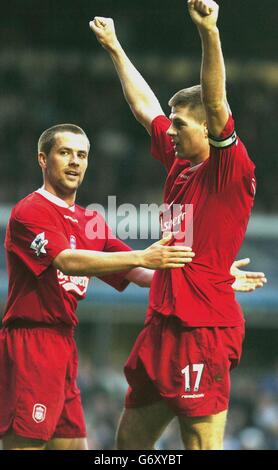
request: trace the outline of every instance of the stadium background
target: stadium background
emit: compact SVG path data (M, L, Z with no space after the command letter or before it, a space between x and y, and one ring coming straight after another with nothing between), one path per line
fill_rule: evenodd
M188 18L184 0L135 0L131 1L93 0L26 1L13 0L1 7L0 30L0 139L1 145L0 168L0 283L1 307L5 302L7 287L3 245L5 227L11 205L41 185L41 175L36 160L36 145L38 137L45 128L60 122L73 122L83 127L91 138L92 146L90 165L78 199L81 204L100 203L106 206L108 195L116 195L118 204L130 202L136 205L153 202L160 204L165 171L148 157L149 141L143 129L136 123L123 99L120 87L112 65L88 28L88 21L97 15L114 17L121 43L159 97L166 112L168 99L176 90L198 82L201 52L198 34ZM269 284L259 292L238 296L246 312L247 332L242 365L232 375L232 397L225 443L227 449L278 449L278 347L277 340L278 318L278 263L278 209L277 158L278 86L277 36L278 2L274 0L263 2L256 0L226 0L221 2L221 11L219 23L227 68L229 101L236 119L237 128L257 166L258 189L254 211L240 256L252 257L252 269L266 271ZM124 294L119 294L96 280L90 288L88 298L79 308L80 325L77 336L80 354L80 372L79 379L86 413L91 449L111 449L126 386L122 373L122 367L143 320L148 293L131 285ZM159 442L159 448L179 449L181 445L174 422ZM145 246L147 242L131 240L130 244L135 248Z

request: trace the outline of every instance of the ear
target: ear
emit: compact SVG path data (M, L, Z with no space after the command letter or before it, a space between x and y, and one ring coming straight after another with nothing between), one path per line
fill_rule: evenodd
M38 155L38 162L40 167L44 170L47 168L47 157L45 153L41 152Z

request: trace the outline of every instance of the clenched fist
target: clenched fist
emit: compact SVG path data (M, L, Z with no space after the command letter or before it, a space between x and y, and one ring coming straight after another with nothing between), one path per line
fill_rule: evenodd
M207 30L215 28L217 23L219 8L218 4L212 0L188 0L188 8L191 18L198 28Z
M111 50L115 45L116 47L118 40L115 31L114 23L113 19L109 18L101 17L95 17L94 20L90 21L89 25L91 29L95 34L97 39L102 46L107 50Z

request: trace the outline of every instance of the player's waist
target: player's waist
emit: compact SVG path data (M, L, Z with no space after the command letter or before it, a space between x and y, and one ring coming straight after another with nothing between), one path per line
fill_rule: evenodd
M198 265L193 263L182 268L162 271L156 271L151 286L160 285L162 281L168 285L183 287L184 289L196 287L198 291L201 290L206 291L212 288L222 290L222 289L232 291L232 285L234 281L234 278L228 270L216 273L209 269L205 269L201 270Z
M61 324L51 324L22 319L15 319L3 324L2 328L6 330L21 329L46 329L50 331L53 331L65 336L73 336L75 329L73 326L60 323Z

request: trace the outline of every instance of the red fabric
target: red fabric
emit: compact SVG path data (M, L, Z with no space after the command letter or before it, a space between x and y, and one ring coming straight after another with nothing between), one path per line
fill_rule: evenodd
M89 281L89 277L67 276L56 270L52 264L54 258L63 250L73 248L100 251L126 251L131 250L128 246L114 237L101 215L94 211L86 212L81 206L75 206L74 212L66 207L61 207L36 192L31 194L17 204L12 211L7 230L5 243L9 278L9 288L8 299L2 324L6 325L18 318L50 324L66 324L76 326L78 321L75 313L78 301L85 297ZM102 279L117 289L122 291L129 283L125 279L126 273L117 273ZM31 245L39 234L43 234L45 245L38 255Z
M86 437L85 422L81 404L80 393L76 383L78 361L75 343L70 329L41 328L17 328L0 330L0 377L0 436L4 435L10 428L20 436L47 441L53 437L76 438Z
M229 147L221 149L210 147L210 157L199 166L191 169L189 161L175 158L170 138L166 133L171 121L164 116L159 116L152 122L152 154L166 166L168 174L164 189L164 202L169 205L179 205L179 215L175 210L175 217L182 216L182 229L186 233L188 220L184 215L187 203L193 205L193 250L196 254L194 260L183 268L155 272L151 288L147 318L147 322L154 311L167 315L177 315L186 326L235 326L241 324L243 320L242 313L231 286L234 280L229 271L243 241L254 198L254 165L240 139ZM234 129L234 122L231 115L220 138L229 137Z
M176 415L193 416L204 416L218 413L228 408L230 392L230 369L236 366L240 360L244 330L243 326L236 327L194 328L184 327L179 320L173 316L169 317L156 314L139 335L125 366L125 375L130 387L126 396L126 408L133 407L148 406L163 398ZM186 378L185 367L189 376ZM190 386L187 391L185 385ZM198 384L198 389L193 388Z

